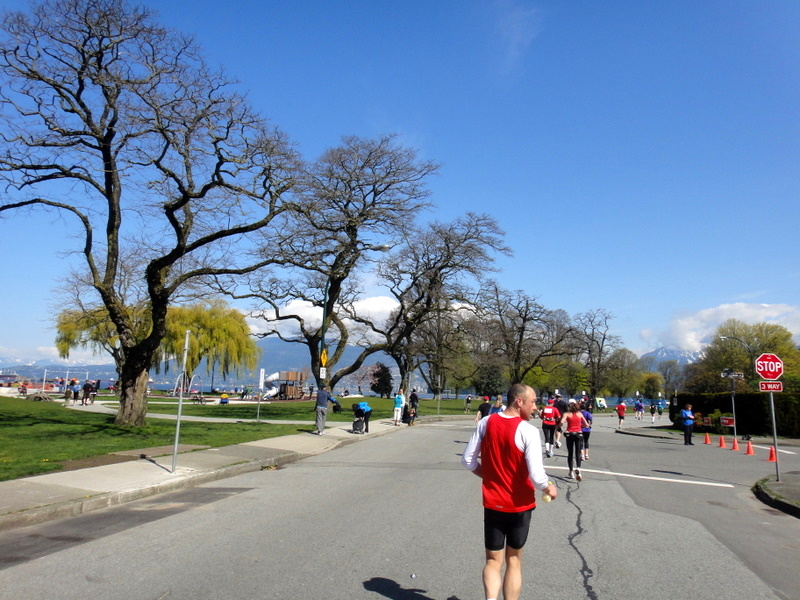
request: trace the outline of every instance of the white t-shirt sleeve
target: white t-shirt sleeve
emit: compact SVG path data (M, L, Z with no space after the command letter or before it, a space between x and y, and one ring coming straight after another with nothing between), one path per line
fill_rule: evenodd
M461 465L473 472L478 466L482 439L484 435L488 418L482 418L479 422L462 456Z
M541 490L546 489L549 483L549 478L544 469L542 454L541 432L533 425L529 422L522 421L517 429L515 436L515 441L516 445L524 454L528 468L531 481L536 489Z

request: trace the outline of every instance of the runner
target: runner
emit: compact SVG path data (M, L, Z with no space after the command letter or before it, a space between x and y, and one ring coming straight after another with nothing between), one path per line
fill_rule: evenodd
M540 412L540 418L542 421L542 430L544 434L545 442L545 453L548 458L553 457L554 442L554 438L557 425L561 419L561 414L554 405L555 399L549 398L547 406L542 408Z
M568 478L574 478L579 482L583 479L580 470L582 459L582 428L589 428L588 422L580 412L577 402L571 401L568 407L568 411L562 420L565 426L566 432L566 439L568 454L568 467L569 469ZM577 467L573 470L574 461L577 461Z
M536 505L534 489L538 489L555 499L558 490L549 480L543 466L540 452L541 438L537 428L528 421L535 409L535 391L527 385L514 384L509 391L507 409L480 421L462 457L462 464L482 479L482 489L484 512L484 541L486 562L482 572L485 598L492 600L499 598L502 588L504 600L518 600L522 584L522 550L527 540L532 512ZM502 572L504 562L506 569Z
M624 399L620 398L618 405L614 408L618 416L619 421L618 422L618 429L621 428L624 422L625 416L626 407Z

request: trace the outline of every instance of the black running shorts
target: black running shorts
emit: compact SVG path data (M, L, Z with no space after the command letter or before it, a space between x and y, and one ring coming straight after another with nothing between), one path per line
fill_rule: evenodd
M485 548L491 551L500 551L507 545L514 549L522 549L526 542L528 536L531 517L533 509L517 513L507 513L484 508L484 526Z

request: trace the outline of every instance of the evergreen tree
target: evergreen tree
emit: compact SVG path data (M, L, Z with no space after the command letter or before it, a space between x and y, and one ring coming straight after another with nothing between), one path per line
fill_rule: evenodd
M390 369L384 364L379 362L374 365L370 389L381 397L389 397L393 388L393 378Z

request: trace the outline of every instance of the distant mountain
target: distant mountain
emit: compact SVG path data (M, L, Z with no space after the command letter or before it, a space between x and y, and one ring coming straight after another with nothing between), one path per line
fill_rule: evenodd
M41 379L47 370L47 378L70 377L110 380L117 377L114 363L111 361L100 363L103 357L95 357L96 364L80 364L50 359L42 360L31 360L9 357L0 357L0 375L13 373L36 381ZM243 373L237 378L228 377L229 384L250 383L258 378L259 369L264 368L267 375L280 371L300 371L309 367L310 361L307 348L304 344L284 342L277 338L264 338L257 342L263 352L255 371ZM170 366L168 373L151 371L151 377L157 381L169 382L176 378L180 370L173 362ZM356 347L350 347L345 351L340 366L350 364L358 356L360 349ZM373 364L379 360L391 366L395 363L381 352L370 357L364 364ZM201 363L196 372L206 380L205 364ZM222 376L215 372L214 381L222 381Z
M679 350L674 348L660 347L655 350L642 355L642 358L653 356L656 360L656 363L659 363L670 360L675 360L681 365L690 364L699 361L703 354L702 351L695 352Z

